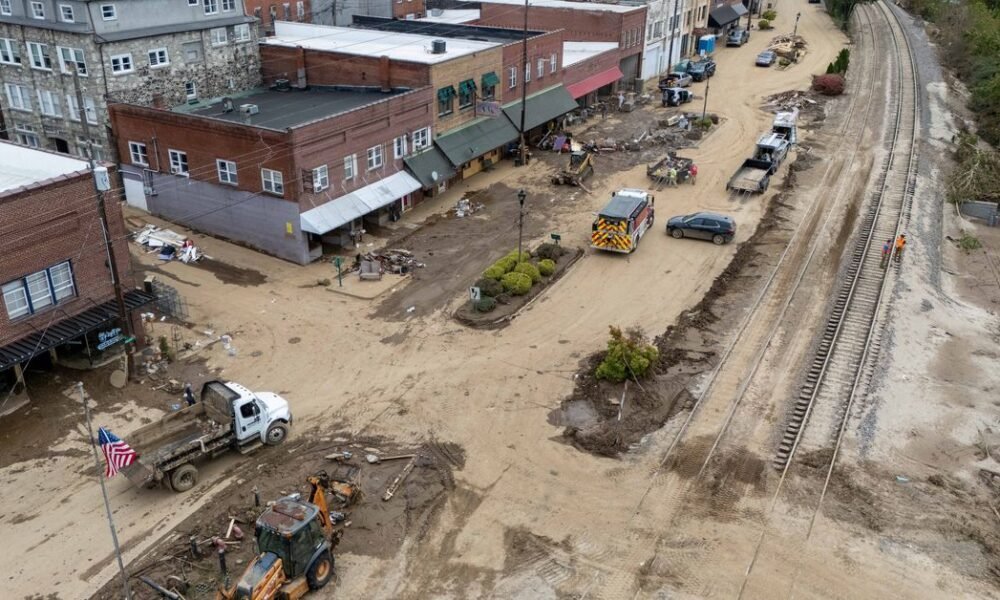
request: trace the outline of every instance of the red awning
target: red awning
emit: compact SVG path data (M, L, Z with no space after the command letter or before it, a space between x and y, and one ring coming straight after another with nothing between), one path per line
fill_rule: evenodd
M594 75L574 84L567 86L567 89L572 97L576 99L618 80L622 78L623 74L619 67L615 66L607 70Z

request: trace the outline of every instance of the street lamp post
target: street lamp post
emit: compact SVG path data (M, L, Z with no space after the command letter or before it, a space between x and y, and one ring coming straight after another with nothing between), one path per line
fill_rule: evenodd
M524 206L526 197L526 193L522 188L517 194L519 202L519 221L518 258L518 262L521 262L522 252L523 228Z
M800 13L797 13L793 31L793 39L797 34L797 29L798 23L802 12L798 12Z

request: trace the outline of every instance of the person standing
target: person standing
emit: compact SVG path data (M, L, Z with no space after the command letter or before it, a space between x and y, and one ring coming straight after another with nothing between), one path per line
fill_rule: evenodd
M668 185L675 187L677 186L677 171L675 167L671 167L668 172Z
M893 245L893 240L890 238L885 241L882 247L882 250L880 266L881 268L885 268L889 261L891 256Z
M607 118L608 108L607 102L602 102L601 105L601 112L602 120L604 120Z
M898 264L901 260L902 255L906 244L906 238L905 234L900 234L897 238L895 244L895 260Z
M196 402L191 383L187 382L184 389L184 400L188 406L193 406Z
M698 169L696 165L692 163L689 169L689 174L691 183L695 185Z

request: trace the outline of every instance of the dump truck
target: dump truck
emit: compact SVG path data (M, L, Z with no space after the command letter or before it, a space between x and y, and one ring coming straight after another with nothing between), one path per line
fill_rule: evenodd
M758 138L753 157L745 160L738 170L726 185L727 191L737 191L755 193L762 193L767 190L770 178L778 168L786 156L789 148L789 143L784 135L770 132Z
M642 189L623 189L612 194L612 199L598 214L592 226L591 248L622 253L630 253L634 251L644 233L652 227L654 219L654 197Z
M140 487L156 487L163 483L176 492L188 491L197 483L198 469L193 463L216 457L232 449L246 455L264 445L277 445L284 441L290 429L292 419L287 400L272 392L254 392L237 383L212 380L203 385L199 402L166 415L159 420L142 427L128 435L126 440L138 455L138 459L122 470L131 482Z
M669 177L669 171L672 167L677 170L677 180L679 184L686 181L694 182L690 175L692 166L694 166L694 160L678 156L674 152L670 152L666 157L651 165L647 165L647 176L655 182L661 185L667 182Z
M558 185L569 185L578 186L590 176L594 171L592 153L586 150L576 150L569 153L569 164L567 168L555 174L552 178L552 183Z

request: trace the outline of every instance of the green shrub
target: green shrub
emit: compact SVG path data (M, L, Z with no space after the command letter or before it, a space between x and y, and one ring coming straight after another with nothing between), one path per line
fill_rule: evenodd
M966 232L963 232L961 237L958 241L959 247L967 253L981 248L982 244L978 238Z
M526 295L532 286L532 281L530 277L524 273L512 272L504 275L501 280L504 290L513 295Z
M522 262L517 265L514 270L515 273L522 273L530 277L532 284L537 283L541 280L541 275L538 268L533 264L526 262Z
M506 256L497 260L494 264L494 266L500 266L504 271L504 273L511 272L517 264L516 258L512 256Z
M769 30L773 28L769 20L765 19L760 19L758 22L758 28L761 30Z
M491 311L495 308L497 303L494 297L487 296L482 296L479 300L475 302L475 308L477 312L485 313Z
M474 286L479 288L482 296L495 297L503 292L503 286L499 283L498 278L487 278L485 277L474 282Z
M553 243L543 243L535 250L534 254L541 259L548 259L557 262L559 258L563 256L566 252L563 247Z
M526 262L530 260L531 254L529 250L522 250L521 252L520 259L518 256L518 250L516 249L510 252L505 258L515 261L515 265L522 262Z
M694 125L703 129L709 129L713 124L712 120L706 117L705 119L698 119L694 121Z
M845 85L843 76L838 74L825 74L827 75L813 76L812 89L820 94L828 96L836 96L843 93Z
M538 270L541 275L546 277L550 276L554 273L555 269L555 262L550 259L541 259L538 264Z
M162 357L168 362L173 362L175 357L172 349L166 336L160 336L158 339L158 344Z
M834 64L837 69L837 73L845 73L848 69L850 61L850 54L849 49L845 48L840 51Z
M628 378L636 378L644 376L659 357L659 352L656 347L648 343L640 330L632 329L625 333L619 328L611 326L607 353L595 372L595 378L616 382L621 382Z
M778 62L779 66L784 67L788 67L791 63L792 62L788 59L783 57L781 58L780 58Z
M495 264L485 270L482 275L484 279L499 281L508 271L502 266Z
M772 9L762 11L761 18L768 21L773 21L776 19L777 15L776 11Z

